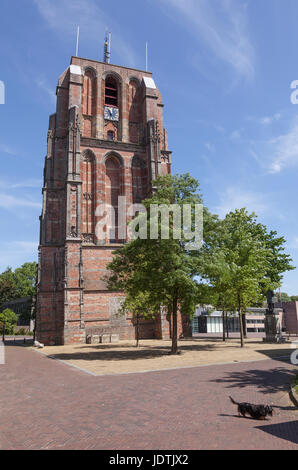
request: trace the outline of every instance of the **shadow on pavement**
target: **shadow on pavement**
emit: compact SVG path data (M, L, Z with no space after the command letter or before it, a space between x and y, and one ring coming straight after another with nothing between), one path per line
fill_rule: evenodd
M292 442L295 444L298 444L298 421L293 421L289 422L260 426L256 427L256 428L276 437Z
M210 382L226 384L226 388L242 389L252 385L257 388L257 390L265 394L273 394L280 391L285 391L286 387L291 383L296 375L295 369L284 368L278 367L280 368L268 369L270 370L256 369L228 373L224 378L211 380ZM232 397L236 399L238 397Z
M258 353L262 354L267 357L274 360L286 363L289 363L291 354L293 351L289 346L288 348L280 349L257 350Z
M77 352L49 354L52 358L66 361L69 360L84 360L88 361L99 360L104 361L139 360L153 358L158 358L169 355L170 351L170 346L152 346L149 348L133 348L126 350L120 350L124 347L122 346L113 345L111 350L107 346L95 345L90 346L84 346L84 351L81 350ZM179 349L182 353L186 351L210 351L214 350L214 346L210 345L196 345L184 346L180 345ZM97 351L94 351L95 347ZM91 351L88 349L94 349Z

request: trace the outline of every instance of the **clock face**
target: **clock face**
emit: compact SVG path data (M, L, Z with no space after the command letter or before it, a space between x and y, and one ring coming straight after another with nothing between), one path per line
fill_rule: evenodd
M114 107L105 106L104 111L104 118L107 120L115 121L119 121L119 109Z

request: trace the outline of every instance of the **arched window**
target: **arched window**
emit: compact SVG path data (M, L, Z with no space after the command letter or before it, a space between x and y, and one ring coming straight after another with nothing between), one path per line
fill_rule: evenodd
M83 121L82 132L84 136L89 137L94 137L96 132L96 122L94 118L96 114L97 88L96 83L97 81L95 71L87 69L85 73L83 81L82 100L82 107Z
M82 225L81 229L83 236L83 241L93 242L95 229L95 188L95 162L96 158L93 152L88 149L83 154L83 158L81 162L82 193Z
M94 74L91 70L87 70L84 76L83 87L82 103L83 107L83 114L86 115L90 116L96 114L96 79Z
M118 199L121 194L122 180L122 171L120 163L118 157L111 155L106 161L105 167L106 167L105 185L106 197L106 203L113 208L113 212L110 216L108 231L107 237L111 243L119 242L119 226Z
M139 83L135 79L131 79L129 83L129 88L127 104L128 105L129 125L129 141L133 143L139 143L141 135L141 129L139 125L142 117L142 105L140 89Z
M139 157L135 156L132 162L132 180L133 202L136 203L140 203L146 198L148 189L147 176L147 170L145 162Z
M139 114L141 109L141 103L140 88L138 83L136 80L132 79L129 84L128 104L129 118L131 122L138 122L139 118Z
M107 77L105 84L105 105L107 106L111 106L118 107L118 88L116 80L112 77Z

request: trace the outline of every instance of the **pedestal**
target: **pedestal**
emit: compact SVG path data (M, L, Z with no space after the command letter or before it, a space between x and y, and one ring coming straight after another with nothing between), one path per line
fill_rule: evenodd
M280 343L285 342L285 340L282 336L282 332L279 315L271 314L266 314L265 319L265 327L266 337L262 339L264 342L269 343Z

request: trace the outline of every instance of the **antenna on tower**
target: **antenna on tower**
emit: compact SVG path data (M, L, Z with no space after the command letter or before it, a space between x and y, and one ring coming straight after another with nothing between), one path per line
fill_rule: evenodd
M146 73L148 70L148 41L146 41Z
M111 35L110 31L109 34L107 29L106 29L104 47L104 62L106 63L110 63L111 51Z
M109 32L109 62L110 64L111 54L111 32Z
M77 30L77 34L76 49L76 55L78 58L79 46L79 40L80 30L80 26L78 26Z

